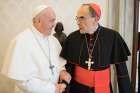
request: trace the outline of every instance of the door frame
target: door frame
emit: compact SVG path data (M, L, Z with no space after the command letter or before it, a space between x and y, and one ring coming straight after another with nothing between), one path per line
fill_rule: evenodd
M134 0L134 19L133 23L134 21L133 26L133 42L132 57L132 63L131 78L131 93L135 93L136 83L136 78L137 64L137 56L138 42L138 28L139 24L138 26L139 22L139 4L140 0Z

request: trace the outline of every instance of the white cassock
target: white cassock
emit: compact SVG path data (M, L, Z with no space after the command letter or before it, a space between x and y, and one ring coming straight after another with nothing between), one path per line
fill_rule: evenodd
M45 37L39 32L34 28L32 28L26 30L20 34L14 39L10 45L5 61L3 66L2 73L6 75L10 78L15 80L16 82L16 86L15 93L55 93L55 84L58 82L59 76L60 71L65 69L64 65L66 64L66 61L58 56L61 50L61 46L56 38L51 35L47 37ZM52 65L54 65L53 72L55 74L52 74L52 70L49 68L50 64L49 65L49 60L50 60Z

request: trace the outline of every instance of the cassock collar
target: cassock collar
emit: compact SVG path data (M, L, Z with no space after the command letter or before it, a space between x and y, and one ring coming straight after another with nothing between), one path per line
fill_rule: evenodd
M43 39L47 39L49 37L47 36L46 36L41 33L40 33L33 25L32 28L31 28L34 33L38 36Z

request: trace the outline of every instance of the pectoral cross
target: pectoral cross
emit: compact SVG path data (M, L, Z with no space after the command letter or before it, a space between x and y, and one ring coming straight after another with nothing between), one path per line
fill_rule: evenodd
M85 63L88 64L88 70L90 70L92 64L94 64L93 60L92 62L90 57L87 62L86 60Z
M53 70L54 66L55 65L50 65L49 67L52 73L53 76L54 74Z

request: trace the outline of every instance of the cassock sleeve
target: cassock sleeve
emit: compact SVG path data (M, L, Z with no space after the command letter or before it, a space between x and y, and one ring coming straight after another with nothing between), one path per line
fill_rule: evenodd
M71 61L70 63L68 59L69 59L69 54L68 56L69 48L69 37L67 37L64 42L61 53L60 52L60 56L67 60L67 64L65 65L67 72L68 72L72 75L70 76L73 76L74 68L75 67L73 63L72 65Z
M124 61L128 60L128 56L130 56L130 52L125 42L118 32L114 32L117 33L115 35L113 47L112 52L112 60L113 64L120 62L124 62Z
M26 47L27 45L21 41L20 42L15 39L11 42L11 43L6 55L2 70L2 74L3 74L16 81L16 83L19 87L20 88L26 91L31 91L28 93L56 93L54 92L55 90L55 84L53 84L50 80L46 81L48 80L43 80L37 77L36 73L37 73L36 65L34 64L29 55L30 55L30 53L27 47Z
M118 83L119 89L119 93L131 93L130 83L130 79L128 74L127 65L126 67L126 62L128 59L129 54L130 56L130 52L125 42L121 36L117 31L115 35L113 50L111 51L113 51L112 54L112 61L114 65L115 63L117 74Z
M62 57L60 55L61 50L62 52L62 48L59 42L56 38L52 37L54 38L54 41L52 42L56 42L56 46L55 46L58 52L55 53L59 53L56 55L60 58L57 59L59 59L58 63L59 61L58 65L58 68L59 72L63 70L66 70L65 66L66 62L66 60Z
M29 78L30 78L30 77L33 73L37 71L36 67L31 58L29 55L30 55L30 53L24 42L26 41L18 41L18 39L14 39L10 44L10 46L5 57L4 63L2 69L2 74L3 74L9 77L10 78L17 80L25 80Z
M67 64L65 66L67 71L67 73L68 71L73 78L75 67L75 65L70 63L71 62L67 62Z
M53 84L49 81L42 80L38 78L31 78L30 80L22 81L16 81L16 85L22 90L27 92L28 93L55 93L55 85Z
M64 42L60 55L62 57L67 60L68 60L68 37L67 37Z
M117 72L117 77L119 89L119 93L131 93L130 80L128 73L127 67L125 62L120 64L115 64Z

